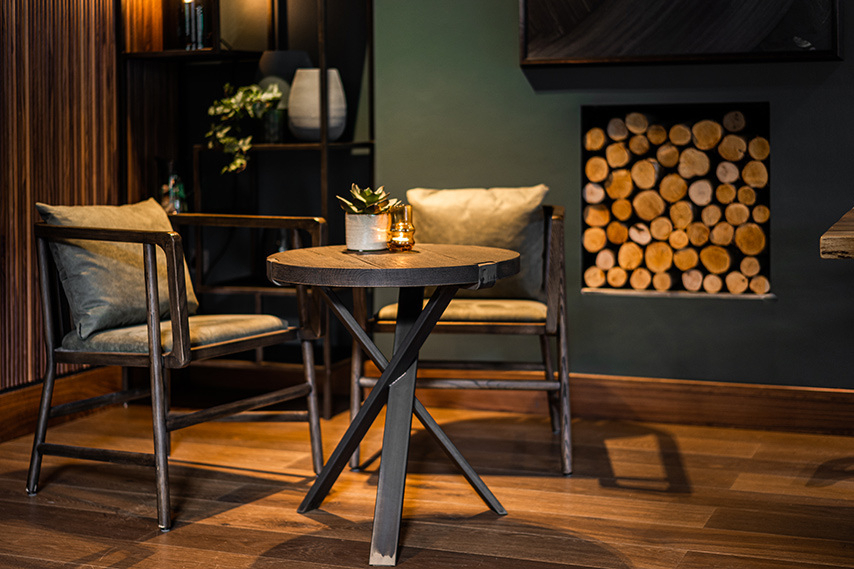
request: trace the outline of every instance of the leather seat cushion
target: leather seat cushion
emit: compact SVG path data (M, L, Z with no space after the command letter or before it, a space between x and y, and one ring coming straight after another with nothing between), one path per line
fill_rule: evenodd
M253 315L228 314L224 315L198 315L189 317L190 339L191 347L198 347L288 329L287 321L273 315ZM94 333L84 340L74 331L67 334L62 340L62 349L76 351L148 353L148 339L147 324L106 330ZM171 321L163 321L161 325L161 342L164 352L172 351L172 330Z
M500 299L481 299L457 298L452 300L439 321L474 322L545 322L547 315L547 304L532 300ZM397 316L397 303L382 307L378 314L379 320L395 320Z

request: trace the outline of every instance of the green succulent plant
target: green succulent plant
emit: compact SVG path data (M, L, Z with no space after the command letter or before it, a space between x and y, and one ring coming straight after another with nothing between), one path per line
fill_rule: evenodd
M263 117L269 110L273 108L283 95L274 83L265 90L254 84L234 89L229 83L224 86L225 97L214 102L208 110L208 114L217 120L206 135L209 148L219 147L227 154L232 154L232 161L222 169L221 173L242 171L247 167L248 154L252 144L252 136L240 137L240 120L246 117L258 119Z
M341 203L342 209L348 213L374 215L388 212L392 209L400 204L399 200L395 198L391 198L384 190L384 185L376 190L369 188L361 189L358 185L353 183L350 192L354 201L348 200L340 196L336 196Z

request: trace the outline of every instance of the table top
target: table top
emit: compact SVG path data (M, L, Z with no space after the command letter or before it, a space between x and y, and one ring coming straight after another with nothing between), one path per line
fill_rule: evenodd
M496 280L516 274L519 270L519 253L501 248L461 245L417 244L411 252L391 252L361 253L350 251L343 245L296 249L273 254L267 258L267 271L269 279L276 284L293 284L340 287L393 287L463 285L480 284L487 287Z
M854 259L854 208L846 213L843 217L826 231L820 238L820 253L822 258L831 259Z

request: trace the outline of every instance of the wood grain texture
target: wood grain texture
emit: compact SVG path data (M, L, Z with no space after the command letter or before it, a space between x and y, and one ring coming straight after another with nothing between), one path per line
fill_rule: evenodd
M114 2L110 0L4 0L0 25L0 85L0 129L3 141L0 153L0 224L4 229L0 250L0 273L3 279L0 297L0 389L35 382L43 368L44 354L41 316L37 306L37 282L32 225L36 218L34 204L38 201L57 204L117 204L117 101ZM61 374L73 369L64 365Z
M822 258L829 259L850 259L854 258L854 208L846 213L821 236L820 241L820 253Z
M273 254L268 259L268 276L274 282L281 284L297 284L327 286L362 287L391 287L461 285L478 283L481 265L494 265L497 279L513 275L519 271L519 254L513 251L488 247L453 245L419 244L411 251L396 253L385 252L369 253L359 253L348 251L345 246L312 247Z
M498 517L487 510L417 421L413 427L399 566L426 569L457 567L544 569L568 567L679 569L785 569L854 566L850 513L854 503L850 476L841 463L854 455L854 438L624 421L575 420L574 441L577 458L573 477L554 475L558 458L548 450L556 443L544 415L432 408L434 416L508 509L508 516ZM366 464L363 472L344 471L322 508L304 516L294 511L312 480L307 432L297 423L208 423L173 435L173 507L180 512L178 525L168 534L152 529L153 493L146 469L85 463L50 457L44 465L47 481L36 497L28 497L21 488L31 443L26 437L0 444L0 506L4 513L0 535L0 567L209 567L318 569L366 566L379 461ZM146 407L131 405L63 424L52 431L55 442L98 440L142 448L151 444ZM327 447L339 439L348 425L347 414L339 414L322 426ZM366 435L364 457L380 451L383 416Z

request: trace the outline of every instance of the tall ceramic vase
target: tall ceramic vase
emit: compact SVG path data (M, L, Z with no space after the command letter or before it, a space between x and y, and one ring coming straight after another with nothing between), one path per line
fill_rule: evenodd
M321 138L320 93L320 69L298 69L295 73L288 100L288 126L293 135L300 140L317 141ZM346 100L340 75L337 69L331 68L328 70L328 99L329 103L328 118L328 140L336 140L341 136L346 125Z

